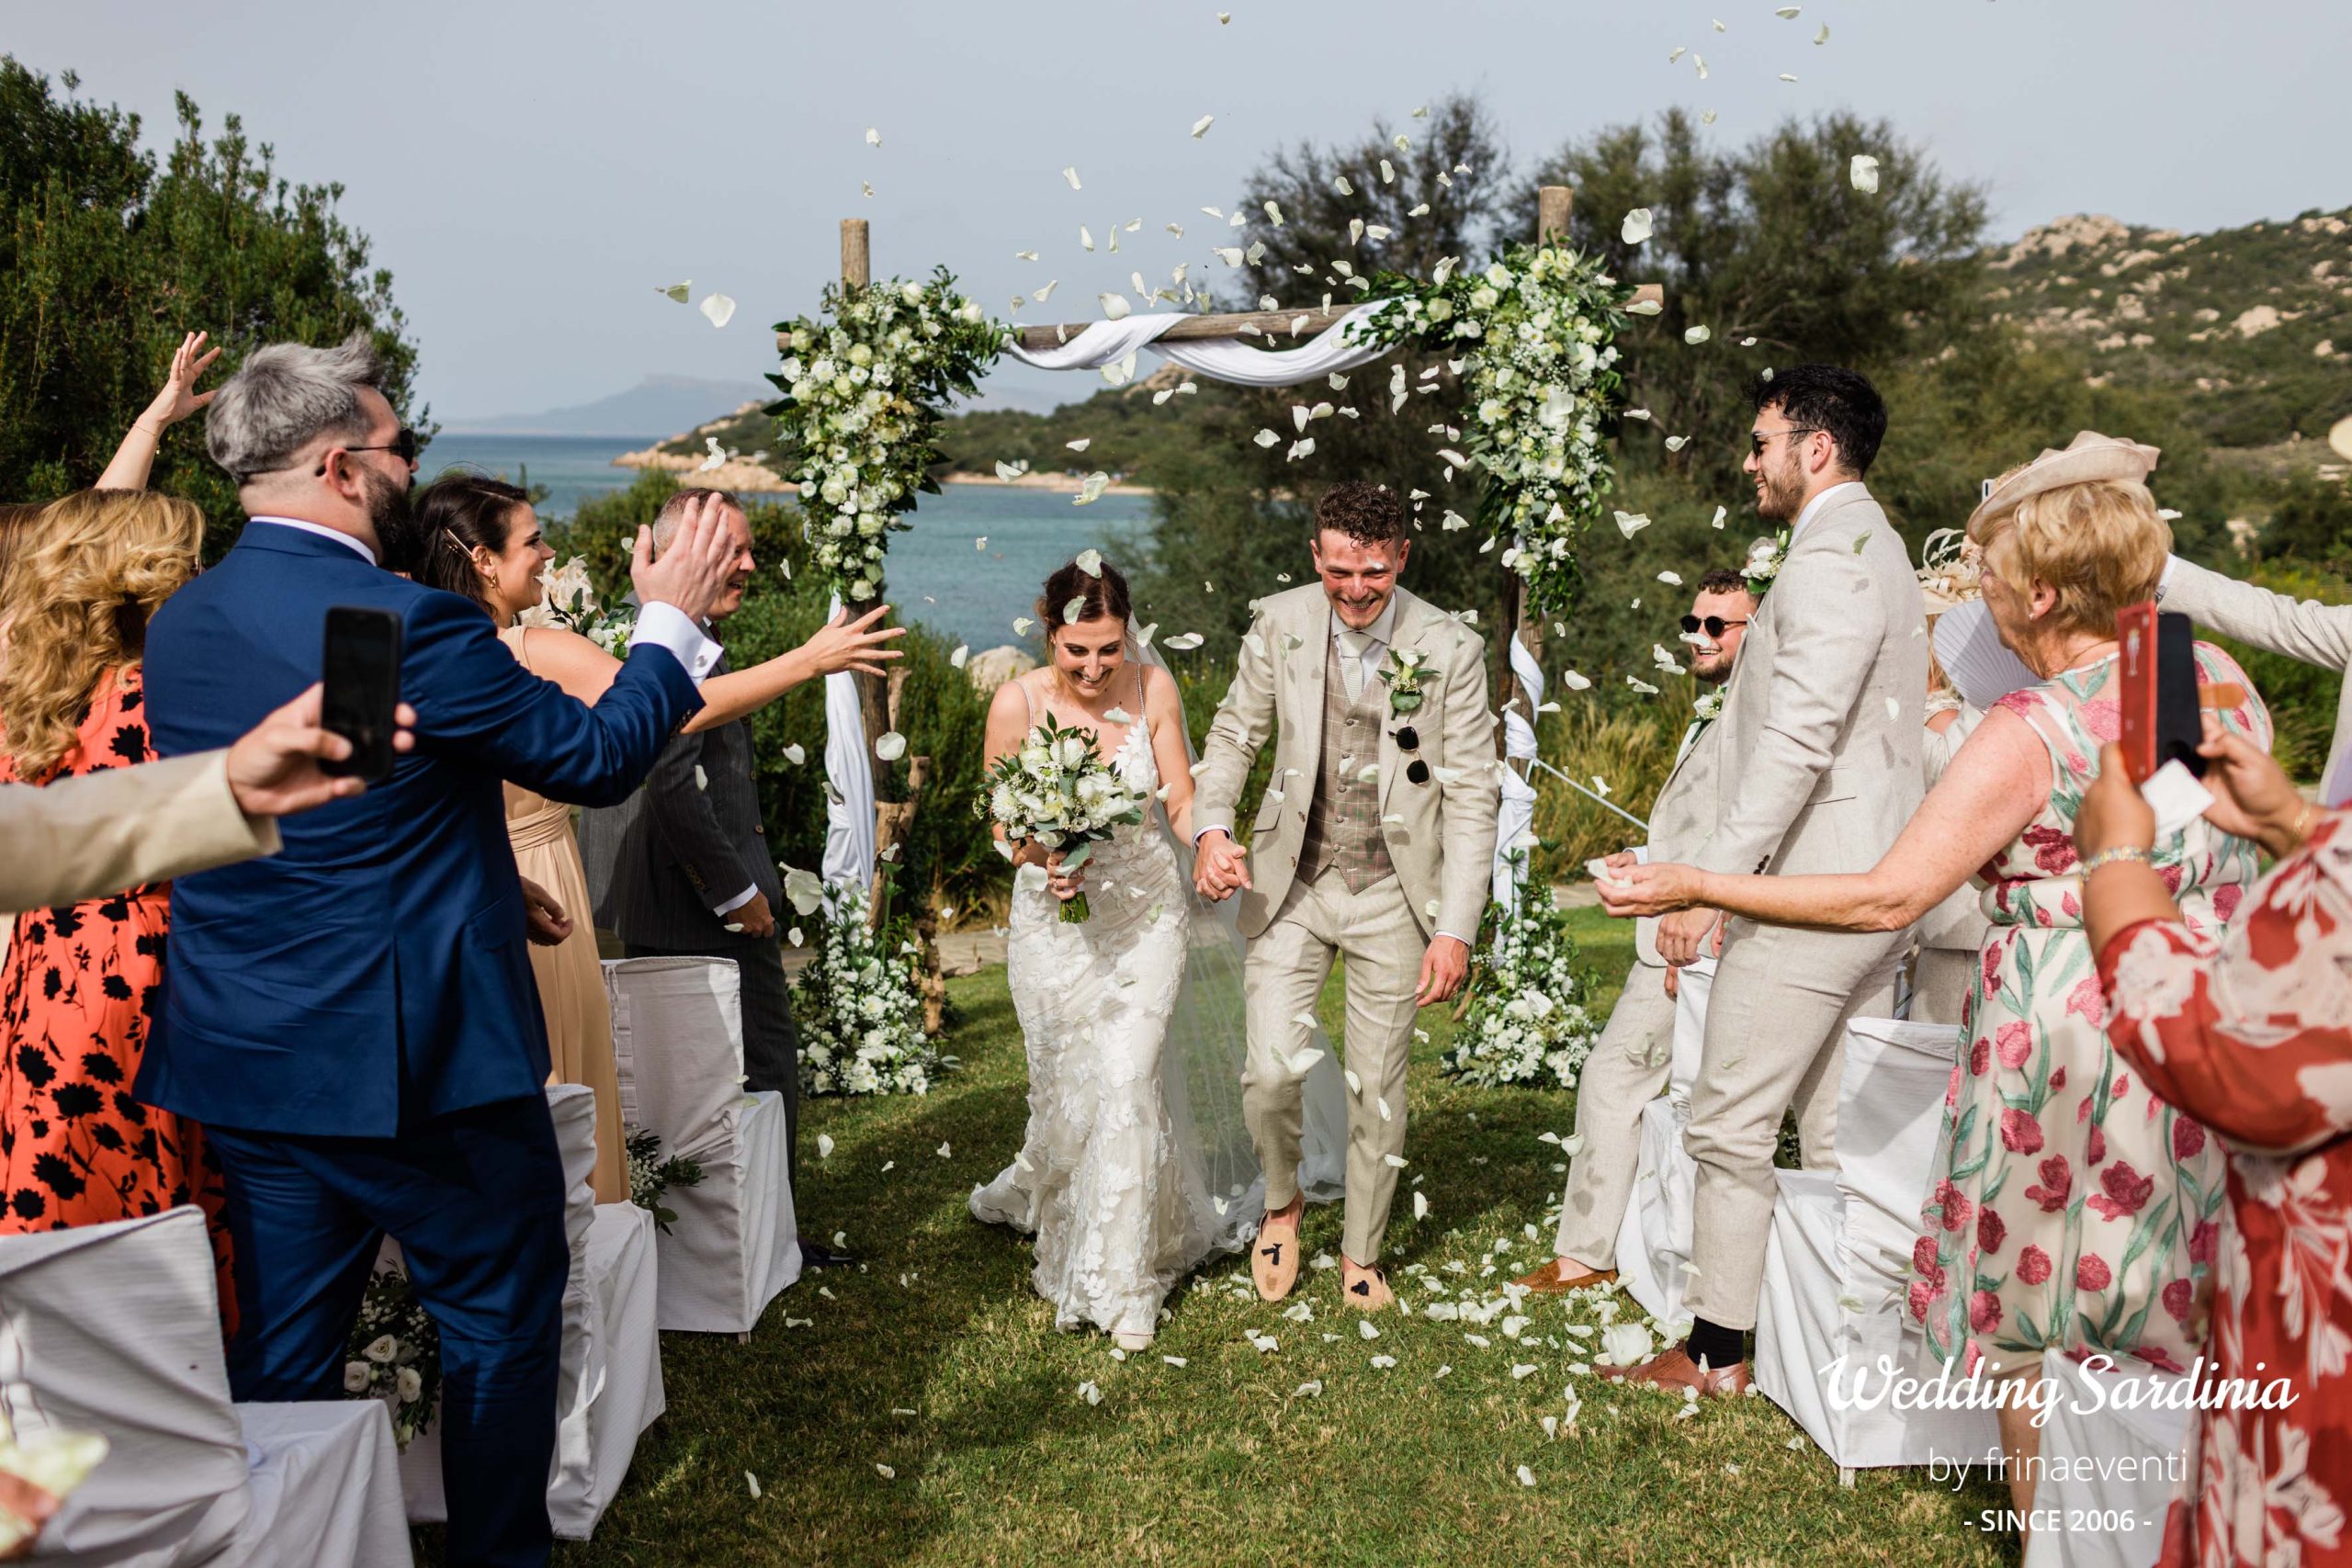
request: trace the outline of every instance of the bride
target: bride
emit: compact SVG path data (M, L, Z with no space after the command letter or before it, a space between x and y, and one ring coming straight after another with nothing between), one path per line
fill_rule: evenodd
M1066 1331L1093 1324L1128 1352L1148 1347L1169 1291L1208 1255L1242 1247L1261 1207L1258 1172L1238 1102L1243 1044L1238 937L1213 908L1199 904L1176 843L1190 841L1193 776L1180 692L1172 676L1131 630L1128 590L1122 575L1090 552L1049 577L1035 613L1045 627L1050 662L999 688L986 721L988 763L1019 750L1031 728L1047 717L1093 733L1097 751L1139 793L1158 794L1165 819L1117 829L1080 871L1061 872L1060 854L1026 842L1015 852L1007 982L1027 1046L1030 1112L1023 1146L1011 1166L970 1196L975 1217L1035 1235L1035 1285ZM1324 1201L1337 1195L1343 1119L1337 1070L1327 1052L1308 1087L1310 1147L1303 1184ZM1086 889L1091 918L1064 924L1057 906Z

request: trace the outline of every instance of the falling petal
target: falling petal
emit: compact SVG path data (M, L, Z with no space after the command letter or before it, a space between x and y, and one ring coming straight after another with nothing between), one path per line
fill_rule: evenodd
M723 294L715 292L705 297L700 302L698 308L715 328L723 328L732 317L736 308L736 300Z
M1713 517L1711 526L1719 531L1724 527L1727 517L1727 507L1718 505Z
M1205 114L1192 126L1190 135L1196 140L1203 138L1214 123L1215 116Z
M1855 190L1863 194L1876 194L1880 187L1880 173L1879 161L1873 155L1856 153L1849 160L1849 182Z
M1073 625L1080 619L1083 613L1086 602L1084 594L1071 598L1064 606L1061 617L1064 625Z
M1000 459L996 461L994 467L997 477L1001 480L1011 482L1019 479L1027 471L1028 465L1026 461L1008 462Z
M1081 479L1080 491L1072 504L1080 506L1092 504L1108 490L1110 478L1107 472L1096 471L1086 475Z
M1074 166L1066 166L1062 173L1064 177L1074 191L1082 188L1079 174Z
M1033 291L1033 299L1039 304L1045 303L1057 286L1058 280L1055 279Z
M797 766L802 764L806 758L805 749L797 743L789 743L784 749L784 753L789 762Z
M1091 437L1081 437L1065 443L1067 449L1076 453L1084 453L1091 445ZM1091 574L1099 574L1099 554L1095 554L1097 567L1088 569ZM1080 557L1081 563L1085 558Z
M1826 45L1830 37L1830 29L1828 25L1824 22L1813 41L1817 46Z
M878 148L881 144L881 137L877 128L868 128L865 133L865 140L867 144Z
M691 279L659 288L656 290L675 302L685 303L689 300L691 287Z
M1654 231L1654 216L1651 209L1636 208L1626 212L1621 226L1621 238L1629 245L1643 243L1651 238Z
M1645 514L1629 513L1621 510L1614 510L1614 520L1623 537L1630 539L1638 532L1650 525L1652 520Z
M907 739L897 731L887 731L874 742L874 752L877 759L886 762L895 761L904 755L907 749Z

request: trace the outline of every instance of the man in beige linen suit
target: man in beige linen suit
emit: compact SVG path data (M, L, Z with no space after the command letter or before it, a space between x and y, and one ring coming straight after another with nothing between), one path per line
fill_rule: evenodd
M1267 1215L1251 1258L1261 1295L1279 1301L1295 1283L1301 1201L1297 1183L1307 1032L1335 955L1346 957L1349 1128L1341 1285L1344 1302L1369 1312L1394 1300L1376 1263L1402 1158L1408 1064L1417 1009L1453 997L1462 986L1490 883L1499 795L1482 637L1396 584L1409 550L1405 508L1387 488L1354 480L1336 486L1317 502L1312 552L1321 581L1261 600L1235 677L1208 733L1193 806L1197 886L1212 899L1241 892L1239 928L1249 940L1244 1111L1265 1174ZM1275 737L1274 766L1245 858L1231 831L1244 780L1270 733Z
M1719 815L1690 863L1722 872L1851 873L1869 869L1894 841L1922 799L1921 741L1928 665L1923 600L1905 546L1862 483L1886 427L1883 402L1863 377L1835 367L1803 365L1758 381L1747 468L1757 482L1758 515L1790 530L1785 551L1748 569L1769 585L1748 631L1720 721ZM1744 1334L1754 1325L1775 1184L1771 1158L1784 1111L1795 1104L1807 1168L1833 1166L1835 1110L1846 1020L1891 1012L1895 970L1911 933L1826 933L1734 920L1724 927L1684 1148L1696 1166L1692 1265L1685 1298L1695 1319L1688 1341L1622 1374L1637 1382L1729 1394L1747 1387ZM1657 947L1670 964L1688 964L1714 938L1721 912L1695 908L1661 920Z
M1644 919L1637 926L1636 959L1577 1084L1575 1142L1556 1235L1555 1256L1517 1281L1536 1293L1560 1293L1613 1280L1616 1242L1635 1179L1642 1112L1668 1085L1677 1009L1675 976L1655 946L1656 920ZM1716 821L1721 726L1695 719L1651 810L1646 857L1654 862L1680 860L1695 851ZM1690 668L1704 690L1719 702L1758 601L1737 572L1719 568L1701 579L1686 627L1693 623ZM1632 852L1625 852L1611 863L1631 863Z
M317 759L347 757L350 743L319 727L322 694L313 686L227 750L102 771L39 787L22 784L0 785L0 840L11 847L0 860L0 912L75 903L130 886L274 852L278 843L274 818L362 792L360 780L330 777L320 771ZM405 751L413 739L403 728L394 744ZM400 722L413 725L414 716L402 705Z

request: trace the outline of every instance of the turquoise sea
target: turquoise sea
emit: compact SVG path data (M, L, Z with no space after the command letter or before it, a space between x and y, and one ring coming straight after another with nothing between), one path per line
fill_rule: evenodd
M1106 495L1086 508L1074 507L1069 495L980 484L950 486L921 500L911 530L894 536L890 552L889 595L905 619L922 622L978 651L1016 640L1012 619L1029 614L1046 576L1083 548L1099 547L1116 564L1148 524L1149 497ZM444 434L435 438L419 463L420 479L462 464L549 490L545 513L563 517L587 496L627 487L636 471L612 466L612 457L663 439Z

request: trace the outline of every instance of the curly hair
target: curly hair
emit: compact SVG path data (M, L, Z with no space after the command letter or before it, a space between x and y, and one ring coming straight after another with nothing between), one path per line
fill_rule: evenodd
M1404 538L1408 524L1406 510L1395 492L1385 486L1364 480L1349 480L1334 485L1317 500L1314 512L1315 529L1340 532L1362 546L1377 546Z
M104 673L140 662L148 616L198 572L204 515L192 502L149 491L93 490L74 493L48 505L20 538L0 601L0 625L7 628L7 658L0 671L0 739L13 755L19 779L40 781L68 758L78 745L77 728Z

